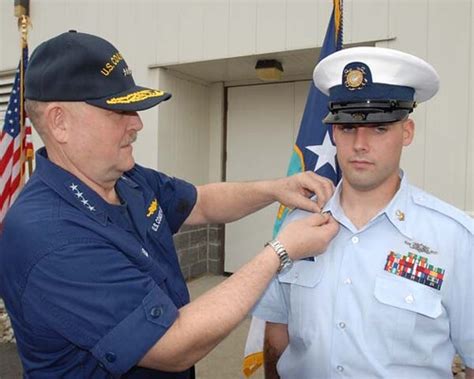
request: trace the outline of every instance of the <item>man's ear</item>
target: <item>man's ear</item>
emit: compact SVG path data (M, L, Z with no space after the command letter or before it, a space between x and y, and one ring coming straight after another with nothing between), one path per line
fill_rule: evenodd
M403 126L403 146L407 146L410 145L413 140L415 133L415 124L413 120L409 118L407 120L403 121L402 128Z
M45 109L44 113L46 124L45 126L48 128L50 136L58 143L66 143L68 140L68 116L66 111L63 105L56 102L52 102L47 105Z

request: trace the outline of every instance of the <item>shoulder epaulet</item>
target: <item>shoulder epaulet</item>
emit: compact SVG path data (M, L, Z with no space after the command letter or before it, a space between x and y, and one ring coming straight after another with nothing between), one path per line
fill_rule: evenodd
M474 218L470 217L468 214L446 202L430 194L420 190L413 194L413 201L418 205L430 209L446 216L450 218L460 224L465 228L472 234L474 234Z

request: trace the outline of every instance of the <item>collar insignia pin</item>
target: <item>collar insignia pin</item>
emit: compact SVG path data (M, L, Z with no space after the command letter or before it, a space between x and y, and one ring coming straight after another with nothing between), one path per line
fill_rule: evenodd
M402 210L397 210L396 213L397 218L399 221L403 221L405 220L405 216L404 212L400 211Z
M88 198L87 200L84 196L83 197L84 193L80 191L77 184L73 183L70 184L69 188L76 197L82 204L84 206L90 211L93 212L96 210L95 207L90 204Z

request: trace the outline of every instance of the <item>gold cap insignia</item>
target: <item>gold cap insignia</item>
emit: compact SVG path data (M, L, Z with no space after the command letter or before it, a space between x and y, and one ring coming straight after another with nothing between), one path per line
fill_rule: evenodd
M363 88L367 84L367 80L365 77L365 69L362 67L355 68L349 68L344 71L344 85L350 90L354 90Z

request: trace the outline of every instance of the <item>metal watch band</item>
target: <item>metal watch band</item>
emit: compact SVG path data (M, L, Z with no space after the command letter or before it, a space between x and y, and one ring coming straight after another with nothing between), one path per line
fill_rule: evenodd
M275 252L279 258L280 262L280 265L277 271L277 273L279 273L284 269L292 265L292 261L287 252L285 248L281 243L281 242L276 239L266 242L265 247L270 246Z

